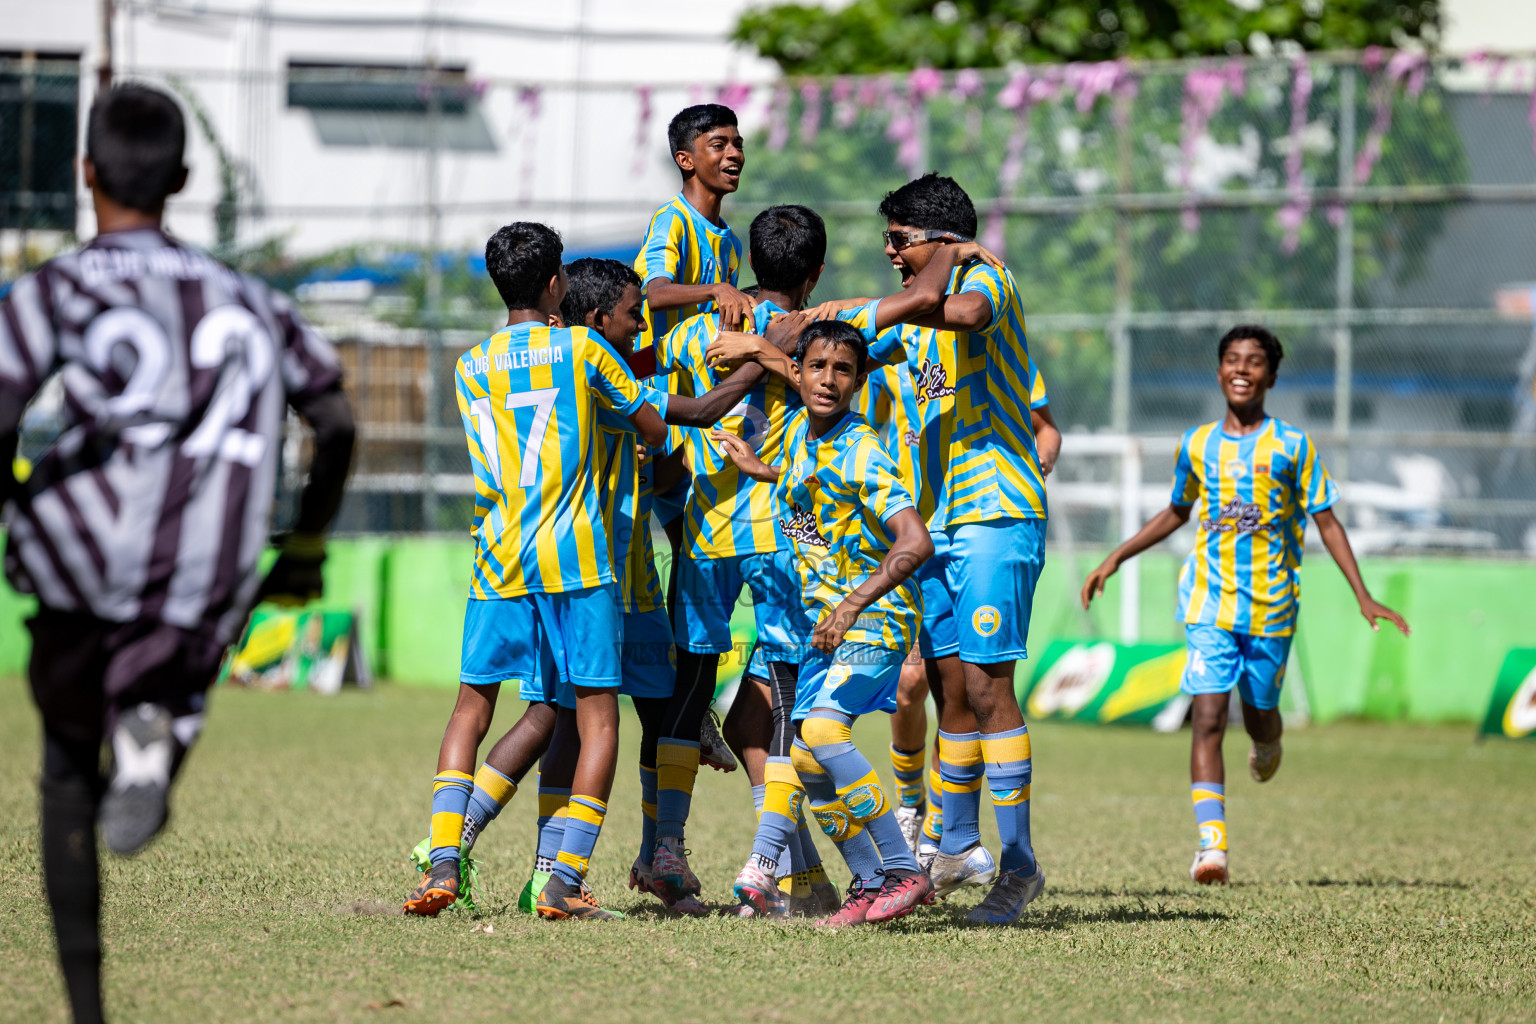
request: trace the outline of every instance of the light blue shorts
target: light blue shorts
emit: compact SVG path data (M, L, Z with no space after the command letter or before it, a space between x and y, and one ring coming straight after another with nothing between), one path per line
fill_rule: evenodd
M1234 632L1211 625L1186 624L1188 657L1181 687L1184 694L1193 695L1229 693L1235 685L1244 704L1264 711L1277 707L1292 640L1291 636L1266 637Z
M758 642L765 660L798 663L812 628L801 598L801 585L790 550L713 559L699 559L684 555L680 560L673 624L681 646L694 653L727 653L734 647L729 621L745 586L751 591Z
M660 608L649 611L623 614L623 645L621 649L621 675L620 694L634 698L667 698L672 695L676 681L675 651L670 621L665 610Z
M877 711L893 712L897 710L896 694L902 666L908 652L869 644L844 642L832 655L808 646L800 669L792 720L800 721L817 708L832 709L853 717Z
M556 700L558 680L585 687L617 687L620 682L620 658L621 616L612 585L556 594L535 593L513 598L467 601L459 681L473 686L517 682L521 699L546 702Z
M769 679L768 665L767 660L764 656L761 644L754 644L751 656L744 674L765 681Z
M924 620L918 643L923 657L933 658L957 655L966 663L987 664L1025 658L1033 595L1043 566L1046 519L1023 519L965 524L932 534L936 554L918 570L924 605Z

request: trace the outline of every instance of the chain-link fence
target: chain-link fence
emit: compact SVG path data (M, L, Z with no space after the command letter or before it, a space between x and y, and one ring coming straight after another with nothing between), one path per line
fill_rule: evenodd
M1026 296L1031 341L1069 445L1052 482L1054 539L1097 545L1120 535L1126 494L1116 446L1073 444L1087 433L1141 438L1139 515L1164 501L1176 434L1220 415L1214 341L1232 324L1257 321L1278 331L1287 351L1271 410L1315 434L1334 475L1346 481L1347 514L1359 547L1536 552L1536 350L1531 327L1536 263L1536 165L1531 129L1536 63L1528 59L1426 60L1415 55L1366 53L1290 59L1035 67L1014 71L905 74L770 84L560 86L476 78L464 67L369 67L294 62L275 74L137 74L175 89L194 116L193 187L170 206L170 227L299 295L310 315L338 341L362 421L362 445L342 525L350 531L459 531L467 525L471 478L452 393L451 361L501 322L478 252L497 225L515 219L546 219L564 232L569 252L633 258L649 216L678 186L663 140L666 119L687 103L718 99L741 110L750 158L725 215L743 237L754 213L771 203L804 202L827 218L831 242L818 298L887 293L897 284L882 251L875 206L884 193L926 168L954 175L977 201L983 242L1006 254ZM0 207L12 229L20 211L74 208L77 197L20 156L25 125L42 139L36 95L55 90L58 125L78 117L73 65L0 61ZM13 262L43 256L36 230L29 245L6 250Z

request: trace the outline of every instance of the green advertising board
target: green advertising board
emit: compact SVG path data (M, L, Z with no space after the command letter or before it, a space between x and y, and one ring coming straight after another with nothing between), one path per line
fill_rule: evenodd
M1507 653L1497 679L1481 731L1484 735L1500 735L1512 738L1536 738L1536 649L1514 649Z
M371 683L354 616L349 611L301 610L260 605L253 611L245 634L226 658L219 681L261 690L312 689L329 695L338 691L343 683L351 682L366 688Z
M1050 719L1149 726L1165 731L1175 731L1182 722L1189 700L1179 691L1187 651L1183 644L1146 644L1124 645L1098 640L1056 640L1048 645L1031 681L1023 685L1019 700L1028 720Z

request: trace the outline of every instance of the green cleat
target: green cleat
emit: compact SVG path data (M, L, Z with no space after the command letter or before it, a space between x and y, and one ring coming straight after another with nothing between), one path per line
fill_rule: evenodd
M536 907L538 896L550 878L551 873L535 869L519 896L517 906L520 911L530 914L537 914Z
M474 898L478 882L478 862L461 846L461 859L460 880L457 901L451 905L473 913L477 908ZM430 868L430 853L431 841L429 836L418 843L412 850L410 856L411 863L421 872L425 874Z

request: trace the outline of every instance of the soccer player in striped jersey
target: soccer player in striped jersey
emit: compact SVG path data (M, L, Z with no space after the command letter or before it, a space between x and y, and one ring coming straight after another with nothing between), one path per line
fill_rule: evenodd
M716 432L714 439L742 472L774 487L806 609L815 620L811 644L802 661L793 715L798 733L790 756L800 787L770 783L753 853L734 884L737 897L766 913L776 895L777 855L793 831L798 802L808 796L818 823L843 855L854 877L840 911L818 923L839 926L895 919L916 910L932 892L932 885L907 845L872 766L851 742L851 724L863 713L894 710L897 679L921 620L921 593L912 573L934 552L928 530L874 432L849 406L864 380L868 344L860 330L842 321L813 323L800 334L797 356L803 408L791 419L779 466L766 465L747 440L726 432Z
M886 196L879 209L887 221L886 254L902 277L903 292L878 301L875 317L881 333L870 351L877 362L910 365L921 417L919 463L924 485L919 500L938 552L923 569L925 619L919 642L932 679L944 689L939 741L945 823L932 874L940 896L966 885L996 883L969 920L996 925L1015 921L1044 886L1029 836L1029 784L1032 772L1028 734L1013 693L1014 665L1024 655L1031 601L1044 557L1045 493L1028 400L1033 375L1016 281L989 253L974 263L976 216L971 200L954 180L931 173ZM1002 841L1002 872L980 842L979 807L984 774L988 779ZM913 291L937 270L944 281L938 301L912 301Z
M740 474L705 430L689 430L685 447L693 484L687 504L672 615L677 641L678 684L665 720L658 755L658 847L654 861L656 886L672 895L695 885L682 844L699 758L699 725L713 697L720 654L733 650L730 619L744 584L754 592L759 639L769 666L796 666L808 629L798 612L792 569L780 555L771 490ZM773 316L802 307L819 278L825 252L826 230L819 216L802 206L772 207L754 219L751 230L751 259L759 284L756 307L749 311L753 328L762 333ZM799 403L785 379L777 376L758 382L718 424L776 458L786 420ZM704 352L722 329L739 326L723 319L724 313L705 312L684 321L657 342L658 368L687 380L685 389L699 394L717 384L720 375L707 364Z
M707 311L722 314L724 323L737 330L751 314L753 299L737 287L743 246L721 215L723 200L737 190L745 161L744 144L734 111L720 104L699 104L681 110L669 123L667 135L672 157L682 178L682 190L653 214L633 267L641 279L647 310L639 349L651 348L682 322ZM688 474L655 494L655 511L671 545L674 580L682 533L682 514L692 479ZM706 763L722 771L734 770L735 763L721 741L711 716L704 720ZM691 394L692 379L686 374L668 374L664 388L672 394ZM676 427L669 432L667 454L683 447L684 433Z
M1170 536L1199 508L1196 542L1181 571L1179 601L1189 651L1181 689L1192 697L1191 793L1200 841L1190 874L1198 884L1226 884L1229 876L1222 749L1232 688L1238 689L1245 728L1253 741L1248 760L1251 778L1262 784L1273 776L1280 764L1282 720L1277 707L1299 608L1301 564L1306 517L1311 514L1327 550L1341 569L1373 631L1384 618L1407 636L1410 629L1400 614L1373 599L1362 579L1343 525L1331 509L1339 495L1307 433L1266 413L1263 400L1275 383L1284 350L1277 337L1262 326L1240 325L1227 332L1218 343L1218 382L1228 406L1224 418L1186 431L1178 452L1170 504L1090 572L1080 595L1085 610L1122 563Z
M476 752L488 729L501 683L516 681L524 699L549 703L556 698L557 680L572 688L581 743L567 806L567 823L553 874L538 896L537 912L547 918L612 918L582 890L587 867L605 817L617 754L620 618L609 545L600 510L601 482L595 456L598 409L607 407L630 419L645 442L659 445L666 435L661 413L643 400L639 382L605 340L585 327L550 327L568 288L559 236L545 225L518 222L498 230L486 244L487 270L508 308L508 326L461 356L454 370L458 401L476 481L475 556L466 613L458 699L441 746L434 783L429 870L405 904L406 912L433 915L458 898L463 823L473 788Z
M598 409L596 436L602 522L609 538L623 624L620 695L630 696L641 724L640 767L643 819L641 849L631 872L631 887L653 892L650 864L654 849L657 733L675 682L671 626L664 609L649 526L654 478L682 456L657 459L658 449L649 449L643 462L637 455L641 442L630 419L611 409ZM539 777L540 855L518 905L530 912L553 867L566 822L558 801L569 796L570 774L579 745L574 703L567 688L562 688L557 719L541 733L527 719L548 707L538 703L491 750L477 772L466 819L463 847L467 850L516 792L516 787L547 746L549 751ZM643 321L640 281L632 269L616 260L578 259L566 267L569 286L561 305L562 322L598 333L626 360L631 358ZM763 375L761 366L743 367L702 397L671 396L643 386L642 395L671 423L693 426L712 425ZM659 893L670 910L697 915L706 911L691 894L671 899Z
M934 741L934 759L931 771L925 773L925 749L928 743L925 701L931 692L942 715L942 686L929 687L928 668L916 644L902 670L897 695L897 709L891 716L891 760L898 791L897 820L907 841L926 869L938 853L942 824L942 805L937 736ZM921 505L922 485L919 454L921 441L915 389L908 364L900 363L871 372L859 400L859 411L877 432L885 449L899 465L903 484ZM1050 411L1048 394L1037 366L1033 365L1030 407L1042 474L1049 476L1060 449L1061 437Z
M668 125L668 142L684 184L678 194L653 214L634 267L641 280L648 313L639 348L653 345L683 321L704 312L718 312L733 329L751 315L753 300L737 288L743 245L721 216L723 199L737 190L745 161L744 144L734 111L720 104L700 104L681 110Z
M161 227L165 200L185 184L185 118L170 95L130 84L101 92L89 110L83 170L99 233L89 243L18 279L0 306L0 505L9 517L8 579L17 591L37 595L28 675L43 722L41 862L65 986L76 1022L101 1021L98 837L116 854L135 854L167 821L169 788L202 724L205 693L256 599L299 603L320 595L325 532L340 503L355 431L335 353L282 296L168 235ZM257 578L257 562L266 544L285 416L290 405L315 428L314 453L296 521L265 581ZM24 483L12 476L22 412L45 384L62 383L62 428ZM102 746L110 739L112 774L101 778Z

